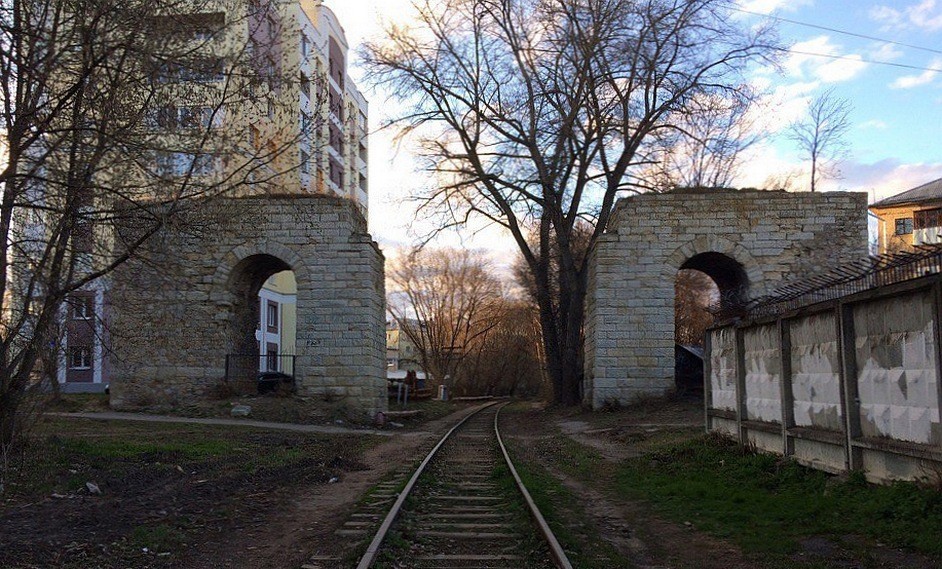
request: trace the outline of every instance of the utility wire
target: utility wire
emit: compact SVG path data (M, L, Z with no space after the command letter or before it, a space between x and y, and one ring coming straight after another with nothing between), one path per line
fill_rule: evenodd
M792 48L772 48L778 51L795 54L836 59L853 61L878 65L882 65L913 70L937 72L942 74L942 68L935 68L891 62L869 59L857 56L828 54L791 49Z
M850 36L909 48L937 54L942 54L942 50L914 45L878 37L848 31L820 25L803 22L769 14L764 14L739 8L733 7L731 9L734 11L767 18L792 24Z

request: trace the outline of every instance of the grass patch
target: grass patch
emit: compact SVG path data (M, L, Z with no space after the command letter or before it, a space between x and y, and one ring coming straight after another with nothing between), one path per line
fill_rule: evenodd
M192 440L168 442L164 441L146 441L122 439L104 439L96 440L55 437L60 441L64 451L94 459L125 459L148 458L163 456L176 459L195 460L205 459L230 454L236 446L232 441L219 439L213 440Z
M677 522L691 522L699 529L738 543L748 553L784 555L798 551L801 539L813 536L840 537L848 534L863 536L897 547L904 547L935 556L942 555L942 493L910 483L896 483L885 486L870 485L859 475L841 479L801 466L793 461L773 455L744 450L732 441L713 436L705 436L684 443L674 444L620 464L615 477L615 491L622 496L647 500L659 511Z
M613 567L633 567L632 563L620 553L595 530L581 503L580 498L576 496L535 462L526 458L518 447L512 453L517 471L538 508L550 526L574 567L589 569L609 569ZM573 460L565 465L574 472L589 476L597 472L597 464L590 453L572 453ZM553 444L581 446L565 438L553 439ZM512 479L508 474L509 483L513 488L513 492L517 492Z
M131 533L130 540L132 545L142 549L146 548L152 552L161 552L176 551L185 541L185 533L172 525L166 524L157 524L155 525L148 525L136 526Z
M5 497L14 501L28 501L54 493L66 493L82 490L86 481L124 485L130 480L151 477L172 470L182 474L198 471L203 478L226 477L234 479L270 474L277 479L279 470L289 472L291 481L314 480L326 476L325 472L349 469L353 458L383 439L369 436L352 438L341 436L273 432L248 428L200 425L156 424L128 421L100 421L55 418L43 420L36 428L28 444L11 464Z

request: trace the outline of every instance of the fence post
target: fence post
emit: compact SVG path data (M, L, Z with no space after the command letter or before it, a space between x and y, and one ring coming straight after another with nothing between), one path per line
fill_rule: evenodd
M794 402L792 380L790 327L788 321L780 317L777 321L780 351L780 392L783 447L783 455L788 456L794 454L793 442L789 436L788 431L794 424Z
M744 329L737 325L734 329L735 330L736 350L736 373L737 377L736 388L737 430L739 443L743 445L746 441L744 434L743 422L748 416L745 382L746 375L745 364Z
M862 458L860 450L853 445L854 440L860 437L861 432L860 423L860 404L857 379L856 358L856 337L853 316L853 306L842 303L838 303L836 310L838 348L841 359L841 399L842 409L845 420L845 460L848 471L862 468Z
M942 322L939 321L942 316L942 282L937 275L935 278L936 282L933 286L934 308L933 316L934 324L934 343L936 366L935 366L938 409L942 412Z
M708 434L712 430L712 426L709 411L712 407L712 367L711 363L712 355L712 333L709 329L705 331L704 343L703 378L704 383L703 387L704 393L704 419L705 429Z

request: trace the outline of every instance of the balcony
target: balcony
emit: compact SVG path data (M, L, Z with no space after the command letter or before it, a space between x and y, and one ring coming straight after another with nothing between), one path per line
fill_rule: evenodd
M929 245L942 243L942 227L926 227L928 228L914 229L913 234L913 245Z
M935 244L942 243L942 208L933 208L935 209L919 210L914 212L913 219L913 244L918 245Z

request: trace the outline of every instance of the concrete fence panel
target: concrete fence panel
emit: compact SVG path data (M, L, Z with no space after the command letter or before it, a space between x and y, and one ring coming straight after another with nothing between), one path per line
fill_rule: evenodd
M942 276L937 274L877 288L757 320L745 320L709 330L706 339L706 429L730 434L742 442L764 450L790 456L804 464L830 472L861 470L871 481L909 480L935 476L942 471L942 422L940 418L940 306L942 302Z

